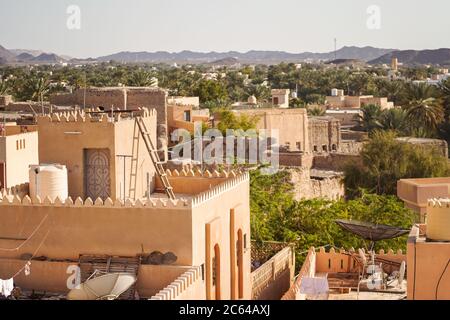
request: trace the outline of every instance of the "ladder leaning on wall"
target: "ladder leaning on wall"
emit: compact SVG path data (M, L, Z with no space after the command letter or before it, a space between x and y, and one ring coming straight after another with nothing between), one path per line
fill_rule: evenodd
M143 138L144 142L153 164L154 164L157 173L163 185L168 198L173 200L175 199L175 195L169 181L166 173L162 165L158 152L155 148L151 138L150 134L147 130L146 126L141 116L137 116L135 119L136 123Z

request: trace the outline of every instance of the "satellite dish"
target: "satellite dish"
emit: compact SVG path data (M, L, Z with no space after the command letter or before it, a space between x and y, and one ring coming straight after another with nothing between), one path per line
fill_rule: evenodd
M70 291L67 296L67 300L112 300L116 299L133 285L137 279L134 274L126 273L109 273L88 280Z
M403 260L400 266L398 281L398 286L401 287L403 283L404 278L406 269L406 262L404 261Z

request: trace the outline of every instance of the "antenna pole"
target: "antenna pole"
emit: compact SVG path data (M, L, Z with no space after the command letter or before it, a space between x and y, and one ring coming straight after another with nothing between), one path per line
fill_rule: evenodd
M335 60L337 60L337 38L334 38L334 50Z

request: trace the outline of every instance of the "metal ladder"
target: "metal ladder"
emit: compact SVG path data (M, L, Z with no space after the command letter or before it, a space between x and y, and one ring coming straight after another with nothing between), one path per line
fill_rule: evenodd
M144 122L141 116L136 116L135 120L138 126L140 132L142 136L148 152L153 163L156 169L156 171L163 185L168 198L173 200L175 199L175 195L169 181L166 173L162 165L158 152L155 148L150 136L150 133L148 132Z

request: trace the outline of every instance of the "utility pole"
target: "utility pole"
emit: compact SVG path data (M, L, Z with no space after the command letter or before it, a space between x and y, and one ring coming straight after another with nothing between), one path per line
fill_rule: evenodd
M335 60L337 60L337 38L334 38L334 52Z
M86 89L87 83L86 76L86 72L84 72L84 88L83 103L83 111L85 110L86 106Z

